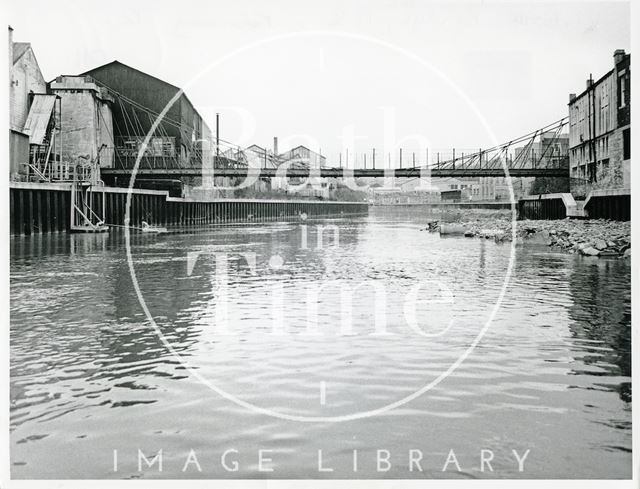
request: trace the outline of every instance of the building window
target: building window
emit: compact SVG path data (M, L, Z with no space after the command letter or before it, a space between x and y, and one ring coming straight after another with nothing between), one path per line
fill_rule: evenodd
M592 162L587 165L588 177L589 184L590 183L598 182L597 181L596 163Z
M626 80L624 74L624 72L619 78L620 93L619 94L619 108L621 108L625 107Z
M628 129L623 130L623 159L626 160L630 159L630 128L626 128Z

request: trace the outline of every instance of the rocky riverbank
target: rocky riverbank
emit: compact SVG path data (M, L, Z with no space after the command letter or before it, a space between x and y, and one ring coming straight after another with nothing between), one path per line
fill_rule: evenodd
M616 257L630 257L631 252L630 245L631 235L630 222L599 220L565 220L526 220L516 221L516 234L517 244L532 243L545 245L566 251L570 253L578 253L589 256ZM512 238L512 221L503 216L481 216L474 220L466 220L462 218L453 222L431 222L426 230L443 234L457 234L472 238L492 239L498 242L510 242Z

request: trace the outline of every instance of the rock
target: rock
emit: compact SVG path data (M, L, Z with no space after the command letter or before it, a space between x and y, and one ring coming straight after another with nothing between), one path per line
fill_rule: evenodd
M598 256L602 257L606 257L619 256L618 252L617 252L614 250L607 249L600 252Z
M529 242L534 243L536 243L548 245L550 241L550 237L548 231L544 230L531 235L529 235Z
M588 246L580 249L580 253L583 255L588 256L598 256L600 252L600 251L592 247Z
M465 230L463 226L462 225L454 224L443 224L439 226L439 230L441 235L447 235L464 234Z
M480 237L491 238L502 232L498 229L494 229L496 228L490 229L485 228L480 230Z
M627 248L629 249L626 249L623 255L626 258L630 258L631 256L631 248Z
M434 232L438 230L439 226L439 222L437 221L432 221L428 222L428 228L427 228L430 232Z
M466 230L464 233L464 236L467 237L475 237L475 233L474 232L470 230Z
M607 248L607 242L601 239L598 239L594 241L593 246L595 248L598 250L603 250Z

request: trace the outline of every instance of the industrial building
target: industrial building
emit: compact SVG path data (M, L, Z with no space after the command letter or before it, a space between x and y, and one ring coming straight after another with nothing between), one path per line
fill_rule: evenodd
M320 168L326 166L326 157L319 153L309 149L305 146L301 145L279 154L280 159L285 162L292 161L305 165L311 168Z
M51 163L59 159L60 151L59 141L55 140L59 129L60 103L56 97L47 94L47 86L30 43L22 42L13 42L13 29L9 26L10 92L9 136L10 150L10 180L28 180L31 173L51 170Z
M115 101L113 105L113 137L115 146L114 165L120 168L133 168L144 139L150 131L157 117L180 91L178 87L116 60L85 72L81 74L101 87L106 87ZM181 93L153 133L140 164L140 168L172 168L201 167L211 155L213 144L211 131L185 93Z
M101 168L109 168L114 166L114 143L112 110L115 99L109 94L107 89L99 87L90 77L78 76L60 76L48 84L50 93L57 95L64 110L61 111L61 144L64 149L63 160L76 165L83 163L87 165L95 165Z
M289 193L295 194L299 196L312 197L323 199L329 199L332 191L336 189L337 185L334 179L323 178L314 176L309 176L308 181L308 185L302 188L295 188L308 179L292 178L285 179L278 177L272 179L272 189L279 190L285 189ZM326 166L326 157L320 153L312 150L302 145L300 145L278 154L278 164L285 164L289 168L307 168L318 169ZM274 141L274 151L277 152L277 137Z

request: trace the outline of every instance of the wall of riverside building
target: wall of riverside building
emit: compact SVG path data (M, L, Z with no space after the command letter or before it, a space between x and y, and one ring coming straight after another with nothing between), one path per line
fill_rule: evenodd
M10 105L10 129L21 131L23 130L29 111L29 95L32 91L35 94L42 94L46 93L46 83L41 72L32 49L28 47L23 55L11 66Z
M18 180L22 163L25 167L29 160L29 136L18 131L10 130L9 133L9 143L10 163L9 167L10 171L10 180Z
M166 192L135 190L131 193L130 226L140 226L144 220L152 225L163 226L194 227L218 224L230 224L250 222L264 222L299 218L300 213L306 213L309 218L325 216L354 215L368 214L368 204L363 202L293 201L263 200L219 200L203 202L169 197ZM69 230L71 195L70 185L56 185L17 183L10 186L10 235L28 235L37 233L64 232ZM115 226L124 226L128 189L103 187L92 192L92 208L97 215L104 216L105 224Z

